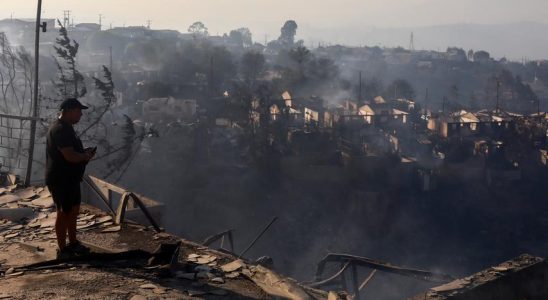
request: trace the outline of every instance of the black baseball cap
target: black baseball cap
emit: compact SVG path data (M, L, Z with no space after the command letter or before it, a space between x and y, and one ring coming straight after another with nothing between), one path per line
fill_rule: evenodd
M79 101L75 98L68 98L62 102L60 106L60 110L66 110L76 108L84 109L88 109L88 107L84 105Z

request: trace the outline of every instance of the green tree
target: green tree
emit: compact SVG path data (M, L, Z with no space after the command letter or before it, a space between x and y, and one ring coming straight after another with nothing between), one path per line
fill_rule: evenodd
M281 34L278 40L279 43L284 46L293 46L294 42L295 42L295 38L297 31L298 26L296 22L292 20L287 20L281 29Z
M242 47L249 47L253 44L251 31L247 28L241 28L234 30L230 31L229 36L230 39L235 43L236 43Z
M208 29L202 22L198 21L190 25L188 29L188 32L191 33L196 36L209 36Z

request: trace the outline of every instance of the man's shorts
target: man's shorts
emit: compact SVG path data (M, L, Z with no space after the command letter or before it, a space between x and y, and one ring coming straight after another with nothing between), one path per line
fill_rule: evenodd
M80 185L79 181L74 183L54 184L49 184L48 187L58 211L61 211L67 213L71 211L73 207L81 205L81 198Z

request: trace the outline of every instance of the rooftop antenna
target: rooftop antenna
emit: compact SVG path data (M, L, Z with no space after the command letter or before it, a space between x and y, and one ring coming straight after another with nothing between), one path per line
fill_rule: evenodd
M415 51L414 38L414 34L412 31L410 37L409 50L411 51Z

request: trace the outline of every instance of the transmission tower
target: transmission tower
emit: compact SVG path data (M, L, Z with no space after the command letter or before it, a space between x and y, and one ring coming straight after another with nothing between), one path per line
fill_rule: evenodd
M411 51L415 51L414 38L414 34L415 33L411 32L409 46L409 50Z
M71 11L69 10L63 10L63 25L66 29L70 24L70 17Z

